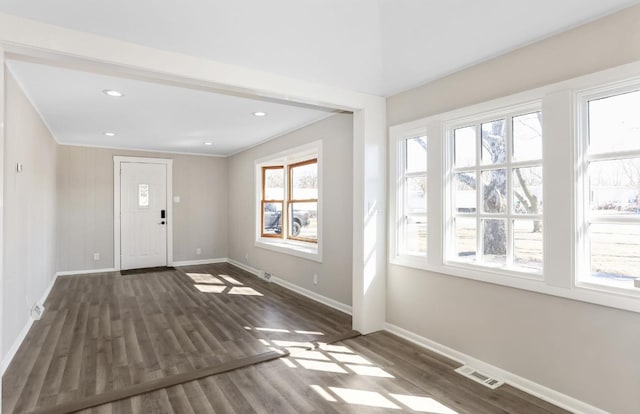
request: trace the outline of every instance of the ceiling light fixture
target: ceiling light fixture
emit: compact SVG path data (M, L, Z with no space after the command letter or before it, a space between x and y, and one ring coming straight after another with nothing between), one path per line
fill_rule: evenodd
M108 96L113 97L123 97L124 95L123 93L116 90L108 89L106 89L102 92Z
M258 111L257 112L253 112L253 115L257 117L263 117L267 115L267 113L266 112Z
M116 133L112 132L104 132L104 135L109 137L113 137L116 136Z
M214 144L211 142L204 142L203 144L206 146L210 146Z

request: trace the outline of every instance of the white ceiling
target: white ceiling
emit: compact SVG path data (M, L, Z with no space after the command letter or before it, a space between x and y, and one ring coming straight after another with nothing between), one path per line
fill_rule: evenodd
M320 83L385 96L405 90L472 64L639 2L640 0L308 0L179 0L159 2L155 0L0 0L0 11L83 31L162 49L210 58L215 60Z
M7 65L45 121L58 142L66 144L214 155L229 155L258 143L330 115L329 111L263 101L141 81L121 78L19 61L8 61ZM106 88L123 92L126 96L119 98L109 97L103 93ZM258 111L267 112L267 117L257 117L252 114ZM105 136L104 132L116 132L116 137ZM203 142L213 142L212 146L206 146Z

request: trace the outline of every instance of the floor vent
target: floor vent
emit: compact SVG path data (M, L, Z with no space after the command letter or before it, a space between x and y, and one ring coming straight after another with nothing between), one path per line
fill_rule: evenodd
M469 366L465 365L460 367L455 370L456 372L469 378L492 389L495 389L502 385L505 382L490 377L479 372Z
M260 273L260 277L265 280L268 281L270 281L272 277L272 274L261 270Z

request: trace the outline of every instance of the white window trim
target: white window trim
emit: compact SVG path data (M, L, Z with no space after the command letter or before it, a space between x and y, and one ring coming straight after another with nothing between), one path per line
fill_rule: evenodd
M255 160L255 179L254 183L255 205L255 246L261 248L318 262L322 262L323 230L324 225L323 214L323 168L322 139L313 142ZM318 172L318 191L317 218L318 222L317 235L318 239L317 243L310 243L302 241L286 239L268 238L261 236L261 202L262 180L262 167L273 165L286 165L306 160L311 158L317 158ZM285 177L285 186L289 178Z
M635 291L623 291L576 282L579 269L580 245L576 230L582 218L579 208L582 194L576 174L581 158L577 147L579 140L577 134L580 130L577 102L579 92L594 91L594 87L621 85L640 82L640 61L576 78L444 113L431 116L390 127L389 206L389 264L511 287L640 313L640 298ZM551 179L552 172L550 168L556 160L550 158L545 148L543 158L545 203L547 207L553 199L550 194L560 189L567 194L566 206L567 212L561 217L570 234L547 225L544 232L544 278L540 279L523 273L514 277L513 273L477 266L460 266L456 264L445 264L445 251L442 247L446 226L446 174L446 156L444 135L446 121L474 118L481 114L504 111L504 109L525 102L531 102L541 100L545 122L543 129L543 148L546 140L571 137L571 142L566 144L567 157L562 166L555 165L552 173L562 172L561 180ZM397 204L398 140L421 129L427 131L429 153L428 170L428 239L426 260L412 260L398 255L396 244L398 235L396 228ZM555 116L554 122L549 122L549 117L545 112L546 107L560 108L561 117ZM558 252L567 257L558 268ZM556 251L554 264L546 256ZM545 225L550 221L545 207L544 219ZM558 225L558 217L552 221Z
M575 274L573 280L573 287L598 292L604 292L640 299L640 289L635 290L587 281L582 275L591 274L589 238L585 230L589 222L599 222L598 218L589 219L587 208L590 204L589 193L588 166L590 162L632 155L640 157L640 150L632 151L617 151L592 155L588 153L589 143L588 128L588 107L589 101L640 90L640 77L636 77L617 82L606 82L595 87L579 90L575 93L576 113L576 142L574 155L576 164L576 214L575 219L577 232L575 232L576 240ZM615 217L603 221L608 222L617 221L621 224L638 223L638 218Z

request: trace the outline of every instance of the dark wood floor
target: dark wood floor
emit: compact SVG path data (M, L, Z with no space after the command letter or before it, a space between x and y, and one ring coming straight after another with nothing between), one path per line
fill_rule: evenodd
M387 333L377 333L306 351L311 342L349 330L352 324L349 316L263 281L231 265L216 264L152 273L122 276L115 273L60 278L51 292L43 319L35 323L3 378L3 413L27 413L35 408L49 406L252 355L274 349L287 348L291 356L134 397L84 411L98 413L330 413L423 412L437 414L460 413L565 413L560 409L508 386L490 390L453 372L457 364Z

